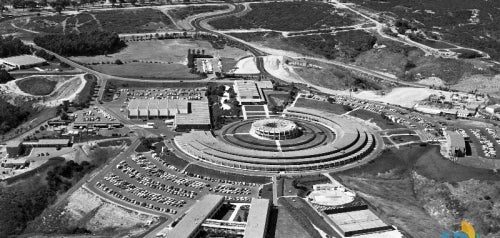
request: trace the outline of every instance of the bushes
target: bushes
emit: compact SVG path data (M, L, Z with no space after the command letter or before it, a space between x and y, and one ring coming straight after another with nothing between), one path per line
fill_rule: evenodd
M83 89L78 95L73 102L73 105L77 107L87 107L89 106L93 96L95 92L95 89L97 85L97 80L95 76L94 75L87 74L85 77L86 83Z
M74 56L85 55L89 56L106 54L115 52L126 46L124 42L120 40L119 36L115 33L94 31L89 33L81 33L79 34L73 33L62 35L47 35L34 37L34 43L55 53L67 56Z
M26 45L20 40L11 36L5 37L0 36L0 58L15 56L23 54L29 54L31 51L30 47Z
M274 30L289 31L295 31L306 30L336 26L340 26L351 25L353 22L349 16L343 16L331 12L338 11L331 5L318 2L270 2L268 3L255 3L251 4L252 11L241 17L232 16L211 21L210 24L219 29L235 29L262 28Z
M0 84L4 84L12 80L14 80L14 79L6 70L2 69L0 69Z
M21 110L20 108L13 105L1 98L0 99L0 108L2 108L2 110L0 110L0 134L4 134L21 124L27 119L30 114L30 112L29 111Z

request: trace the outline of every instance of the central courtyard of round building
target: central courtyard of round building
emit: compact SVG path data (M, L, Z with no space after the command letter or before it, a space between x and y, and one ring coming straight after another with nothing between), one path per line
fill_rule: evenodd
M370 160L382 147L383 143L378 134L358 121L348 117L313 109L290 107L280 117L261 119L253 119L235 122L227 125L215 132L211 131L193 131L177 136L174 140L177 147L185 154L208 165L235 170L251 171L264 174L316 172L347 169L359 165L364 161Z

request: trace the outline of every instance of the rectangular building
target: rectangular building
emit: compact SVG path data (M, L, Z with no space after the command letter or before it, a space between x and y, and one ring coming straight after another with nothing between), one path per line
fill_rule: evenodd
M167 238L192 238L196 237L200 230L200 227L205 220L210 217L217 212L222 205L224 200L224 196L208 194L203 197L203 198L191 207L191 208L186 214L167 236Z
M235 92L237 95L237 99L242 105L261 104L265 103L264 96L263 98L262 93L259 89L255 81L249 80L238 80L234 82L234 88Z
M453 155L457 157L461 157L465 156L466 150L465 140L463 136L458 133L454 131L446 131L447 142L450 149L450 151Z
M247 218L247 222L244 235L244 238L265 238L267 231L267 227L269 215L270 207L270 200L266 199L252 199L248 216Z
M190 107L189 113L181 113L176 115L174 122L174 127L179 130L196 129L210 129L211 123L210 113L207 101L192 101L188 103Z
M38 147L66 147L70 146L70 139L41 139L37 141L31 141L23 142L22 144L27 146Z

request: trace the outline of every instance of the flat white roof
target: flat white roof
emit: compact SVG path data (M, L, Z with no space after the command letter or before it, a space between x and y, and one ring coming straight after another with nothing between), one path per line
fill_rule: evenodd
M20 56L16 56L4 58L0 59L0 62L15 66L26 66L39 64L47 62L46 61L46 60L35 56L29 55L18 55Z

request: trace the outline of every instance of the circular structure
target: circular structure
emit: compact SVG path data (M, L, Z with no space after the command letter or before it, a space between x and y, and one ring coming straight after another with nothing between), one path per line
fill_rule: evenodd
M209 131L193 131L175 137L174 141L179 150L187 155L205 163L228 168L263 172L267 174L274 173L298 173L312 171L323 171L346 166L350 166L365 158L373 152L380 150L381 140L379 136L373 133L362 125L346 117L326 112L304 108L290 108L284 114L284 118L239 121L225 126L215 134Z
M253 122L250 130L250 134L259 136L260 137L269 139L274 140L283 140L295 138L300 136L300 131L296 123L292 121L288 120L274 118L272 119L264 119Z

